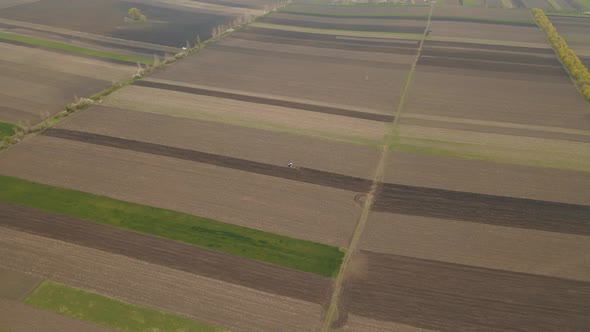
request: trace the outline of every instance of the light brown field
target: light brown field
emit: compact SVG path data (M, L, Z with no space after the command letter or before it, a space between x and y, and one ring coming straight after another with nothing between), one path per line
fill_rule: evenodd
M132 65L119 65L99 60L58 53L32 48L0 43L0 52L3 56L0 65L3 74L0 78L0 95L3 110L0 114L0 120L16 123L27 121L33 124L41 121L40 112L46 111L52 114L61 111L66 104L74 101L74 97L87 97L108 87L115 81L119 81L130 77L137 69Z
M61 123L56 127L86 132L193 150L281 166L285 166L287 162L292 161L298 166L364 178L370 178L378 156L378 149L356 144L350 144L279 133L250 128L227 125L221 123L193 120L156 114L132 111L101 106L94 108Z
M0 254L6 267L19 271L33 274L75 287L94 292L138 305L176 314L214 325L238 331L279 330L284 331L313 331L318 329L321 310L319 305L270 294L172 269L117 255L15 231L0 227Z
M306 26L306 23L324 23L341 24L343 30L348 30L344 27L348 25L366 25L390 27L415 27L424 28L427 19L408 19L374 18L335 17L320 17L309 15L290 14L287 12L278 12L269 17L273 19L281 19L292 20L294 24L292 25ZM357 10L354 15L359 15Z
M35 308L16 301L0 299L0 329L7 332L27 332L36 331L53 332L76 331L101 332L114 332L114 330L109 329L64 316L48 311Z
M341 247L345 247L361 209L354 202L356 193L209 165L169 158L47 137L37 137L5 152L0 157L0 174L15 176L37 182L109 196L117 199L174 210L280 234ZM44 160L40 164L34 160Z
M363 140L376 142L382 140L387 124L380 122L286 108L191 94L144 87L129 86L122 90L116 92L105 99L105 105L145 112L160 114L190 119L212 121L247 127L264 129L274 131L339 139L348 141Z
M580 172L525 166L505 164L484 161L411 153L396 152L390 155L388 162L388 171L385 177L384 182L458 191L462 191L493 195L550 201L584 205L590 205L590 196L585 189L590 187L590 174L586 172Z
M20 301L42 281L41 279L34 276L0 268L0 300L5 300Z
M557 277L590 282L590 266L586 257L580 253L590 251L590 238L585 236L490 225L433 218L386 213L372 212L370 219L361 243L361 249L377 252L494 269Z
M358 65L331 63L327 60L319 62L311 59L286 59L275 56L254 55L208 49L195 56L186 59L173 66L167 67L150 77L192 84L202 84L207 86L273 95L277 98L285 97L300 98L321 102L341 104L372 109L383 114L391 114L401 92L408 68L400 69L389 69Z
M543 31L536 27L513 26L505 25L478 23L442 21L432 21L432 31L430 35L433 39L442 38L452 38L456 40L464 40L470 42L475 40L492 41L499 44L509 44L510 42L546 45L546 38ZM439 15L436 10L434 15Z
M338 15L417 15L422 15L427 16L429 12L429 6L334 6L318 5L318 6L295 3L288 8L298 11L333 14Z
M332 331L341 332L381 332L389 331L404 332L432 332L433 330L424 329L411 326L388 321L381 321L352 314L348 314L344 323L346 325L332 329Z
M529 10L509 10L490 8L482 8L458 6L437 5L435 8L434 16L453 16L479 18L495 19L508 20L528 20L532 22L534 21L532 16Z

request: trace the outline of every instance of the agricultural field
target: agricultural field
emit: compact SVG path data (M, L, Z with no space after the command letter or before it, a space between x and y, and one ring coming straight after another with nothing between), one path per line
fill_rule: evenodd
M105 96L101 103L74 114L0 153L0 259L0 330L25 331L48 321L46 330L117 330L308 331L581 330L590 324L590 270L582 253L590 251L590 195L590 139L589 106L573 85L529 11L445 5L336 5L296 2L225 35L197 51ZM259 15L278 3L263 1L208 0L187 2L171 0L79 1L68 15L90 8L105 15L105 24L95 31L96 19L66 21L62 0L42 0L0 9L0 32L21 37L1 45L79 59L109 63L95 74L105 78L116 68L138 68L123 58L113 62L112 54L151 59L179 47L200 31L203 41L217 24L237 15ZM148 18L145 25L126 26L119 20L129 6L137 6ZM13 54L1 69L14 76L33 67ZM77 74L68 61L60 66L49 60L53 70ZM96 51L81 56L81 48ZM26 108L37 111L42 103ZM57 94L38 88L48 96Z
M549 16L552 23L567 43L570 48L574 50L582 62L588 67L590 66L590 38L587 31L590 29L590 17L560 16Z

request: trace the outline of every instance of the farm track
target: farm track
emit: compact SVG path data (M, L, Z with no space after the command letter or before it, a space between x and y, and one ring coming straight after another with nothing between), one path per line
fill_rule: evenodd
M466 59L423 56L425 57L420 57L418 64L421 66L434 66L447 68L466 69L482 71L502 72L511 73L519 73L543 76L562 76L566 74L562 66L557 66L529 65L504 62L486 61L482 61Z
M590 235L590 223L587 218L590 213L590 206L490 195L411 186L394 184L383 184L372 208L376 211L413 215L496 225L540 230L581 235Z
M361 51L375 53L395 54L406 55L415 55L415 45L409 45L405 43L400 43L393 46L379 46L367 45L360 43L340 41L335 39L334 40L318 41L295 38L277 37L275 36L241 32L232 37L232 39L237 40L257 41L283 45L298 46L308 46L316 48L332 49L350 51Z
M277 106L308 111L330 114L380 122L388 122L392 121L393 117L388 115L376 114L369 113L326 106L316 105L290 101L266 98L262 97L238 94L234 93L177 85L141 80L133 83L138 86L147 87L180 92L228 99L267 105Z
M370 180L322 171L305 168L290 169L285 166L278 166L202 152L131 140L101 135L62 129L49 129L43 133L47 136L77 141L92 144L174 158L234 169L286 179L357 192L368 192L372 184Z
M583 331L590 323L590 283L550 277L496 270L415 258L361 251L359 259L366 263L366 272L350 278L344 300L350 313L380 320L392 321L413 326L445 331L538 331L542 330L563 331Z
M224 52L229 52L239 54L254 55L262 58L267 57L279 57L283 59L296 60L304 60L320 64L322 63L331 64L339 64L349 66L353 66L377 68L388 69L403 70L407 68L408 64L398 64L384 61L364 60L360 60L348 58L337 58L329 56L317 55L309 55L272 50L266 50L217 44L210 48L214 50Z
M229 254L158 237L126 230L93 222L0 202L0 226L5 227L35 235L46 237L140 260L251 288L262 291L316 303L323 303L327 298L331 279L310 273L303 272Z
M284 18L266 17L258 21L261 23L265 23L282 25L293 26L299 26L307 28L321 29L340 30L368 31L373 32L401 33L418 34L422 33L425 29L422 27L400 26L368 25L369 24L354 24L332 23L328 23L304 21Z

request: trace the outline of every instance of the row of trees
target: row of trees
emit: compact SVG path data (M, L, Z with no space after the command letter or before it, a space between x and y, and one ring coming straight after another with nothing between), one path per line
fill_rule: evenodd
M569 73L571 77L575 80L578 86L587 100L590 101L590 74L587 68L580 60L573 50L569 48L567 44L547 17L542 9L535 8L531 10L537 23L545 32L552 46Z

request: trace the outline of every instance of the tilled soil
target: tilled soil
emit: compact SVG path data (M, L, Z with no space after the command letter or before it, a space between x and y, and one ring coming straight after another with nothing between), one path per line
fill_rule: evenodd
M113 330L99 326L52 312L32 307L16 301L0 299L0 328L8 332L29 332L33 331L56 332L74 331L95 332L116 332Z
M548 331L583 331L590 323L590 283L563 279L466 266L400 256L361 251L354 259L363 260L367 267L366 272L348 280L344 295L344 311L374 319L394 321L399 323L443 331Z
M119 255L0 227L0 256L5 267L13 270L34 274L61 283L111 297L134 304L179 315L236 331L316 331L320 322L321 305L255 290L251 288L225 282ZM75 329L72 331L86 331L86 329ZM60 331L71 331L67 328Z
M273 99L247 95L243 95L232 93L198 88L179 85L175 85L142 80L134 82L135 85L145 87L155 88L180 92L203 95L215 97L242 101L289 108L337 115L376 121L383 122L391 122L394 117L387 115L375 114L343 109L339 108L294 102L277 99Z
M241 170L259 174L267 175L340 189L361 192L368 192L372 184L370 180L305 168L291 168L272 165L225 156L149 143L70 130L62 129L49 129L43 133L47 136L73 140L93 144L174 158Z
M299 299L320 304L326 302L332 279L309 273L298 271L187 244L92 222L54 214L47 212L0 202L0 226L83 246L129 257L152 263L251 288L266 292ZM0 270L0 280L3 275Z
M417 26L397 26L362 24L348 24L343 21L342 23L333 23L315 22L307 20L299 20L288 18L269 16L258 21L264 23L297 26L309 28L340 30L367 31L378 32L403 33L420 34L424 32L424 27Z
M376 211L387 212L481 223L504 226L542 230L561 233L584 235L590 235L590 206L561 203L537 200L490 195L394 184L383 184L372 208Z

